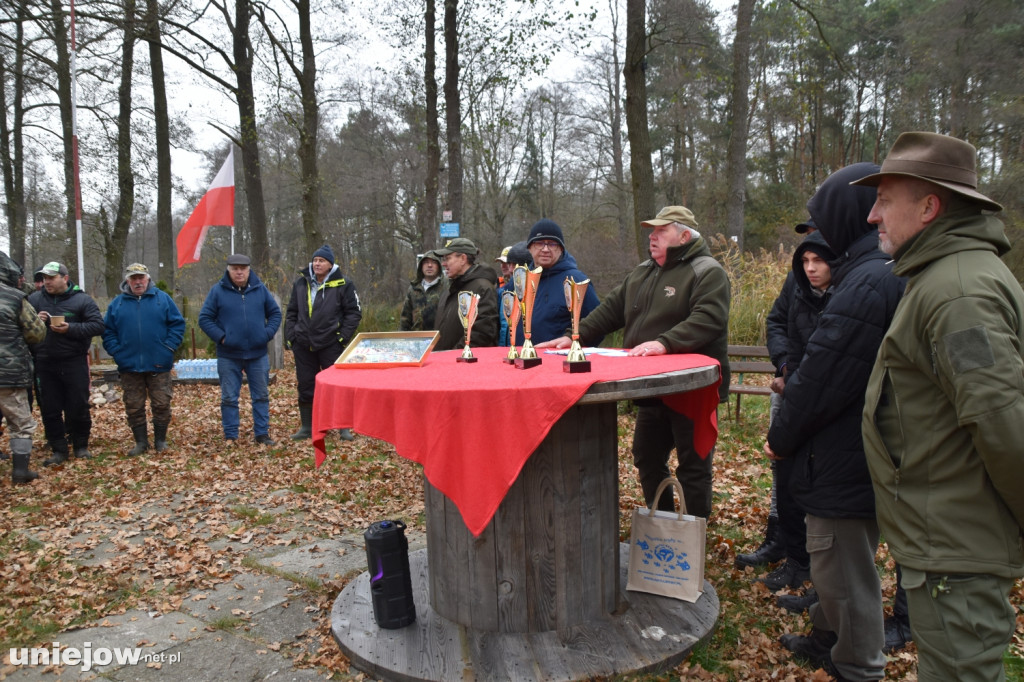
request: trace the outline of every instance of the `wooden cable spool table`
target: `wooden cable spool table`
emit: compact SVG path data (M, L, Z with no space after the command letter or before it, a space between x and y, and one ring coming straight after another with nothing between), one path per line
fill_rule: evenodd
M703 596L694 604L625 589L629 544L619 542L618 445L617 401L700 391L718 385L719 367L708 361L682 369L601 381L590 386L554 423L526 459L484 528L474 535L456 503L431 482L431 464L425 464L427 548L409 554L417 622L397 630L380 629L373 620L368 572L357 577L338 595L331 613L332 633L354 666L382 680L569 680L666 669L678 664L713 628L720 610L716 593L705 580ZM498 380L533 383L542 369L508 370ZM488 468L488 457L501 457L502 434L494 433L492 449L475 460L478 466ZM313 432L340 427L350 419L331 420L322 407ZM473 349L483 362L497 362L504 349ZM544 356L547 372L561 371L561 356ZM343 384L348 376L344 369L330 379ZM348 426L359 431L358 414ZM521 428L532 427L525 418Z

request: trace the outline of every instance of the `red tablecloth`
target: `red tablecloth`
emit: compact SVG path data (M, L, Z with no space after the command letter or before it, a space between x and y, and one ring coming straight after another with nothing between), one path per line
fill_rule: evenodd
M317 375L313 419L313 436L317 467L326 459L324 436L329 429L346 428L392 443L400 456L422 464L427 479L457 505L469 530L478 536L485 528L531 453L540 445L554 423L597 382L630 378L719 364L707 356L690 354L631 357L590 356L592 372L573 374L562 372L563 356L542 354L542 365L523 371L499 361L508 351L504 348L473 348L477 363L457 363L460 350L432 353L421 367L374 369L326 369ZM668 405L695 421L695 446L703 455L710 451L717 437L716 407L718 403L717 382L712 386L663 398Z

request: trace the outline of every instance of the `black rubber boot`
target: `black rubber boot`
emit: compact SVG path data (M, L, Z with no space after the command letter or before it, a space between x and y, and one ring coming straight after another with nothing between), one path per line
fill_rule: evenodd
M43 461L44 466L48 466L61 465L68 461L68 445L66 440L49 442L53 455Z
M153 424L154 436L154 448L156 452L161 452L168 449L167 438L168 424L155 423Z
M299 430L291 435L289 439L296 440L306 440L312 438L312 411L313 405L310 403L305 403L299 402L299 407L301 426Z
M10 442L12 461L13 459L12 476L12 484L22 484L30 482L39 477L37 473L29 469L29 462L32 444L31 439L19 438L12 438Z
M128 456L137 456L145 453L149 447L147 425L144 423L140 425L131 427L135 442L134 448L128 454Z
M735 559L735 567L741 570L746 567L761 567L778 561L786 557L785 548L780 538L778 516L769 516L764 539L760 546L752 553L737 555Z

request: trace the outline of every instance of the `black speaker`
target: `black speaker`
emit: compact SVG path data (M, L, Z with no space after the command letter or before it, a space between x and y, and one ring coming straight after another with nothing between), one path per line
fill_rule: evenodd
M408 542L404 533L406 526L401 520L384 520L372 524L364 534L367 558L374 618L379 627L387 629L397 629L413 623L416 618L408 556Z

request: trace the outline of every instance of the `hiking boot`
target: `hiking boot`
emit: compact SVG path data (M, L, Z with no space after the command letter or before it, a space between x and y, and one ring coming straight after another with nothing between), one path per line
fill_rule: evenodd
M804 594L800 595L785 594L778 597L776 601L778 606L792 613L801 613L808 610L810 606L819 601L815 588L809 588Z
M146 424L142 424L131 428L135 442L134 448L128 452L128 456L137 456L145 453L149 447L148 434Z
M894 615L884 619L884 628L885 642L883 648L883 653L889 655L906 647L908 643L912 641L912 637L909 622Z
M74 448L73 453L76 458L83 459L90 459L92 456L90 452L87 447L83 446Z
M50 457L43 461L44 466L53 466L62 465L68 461L68 450L60 451L55 450Z
M764 538L760 546L754 552L736 555L734 564L736 568L741 570L747 567L761 567L778 561L786 557L785 548L780 541L778 521L778 516L769 516Z
M795 588L801 587L803 582L810 579L809 567L801 565L788 557L784 562L764 577L756 579L755 582L762 582L770 590L774 592L786 587Z
M267 434L255 436L256 443L270 447L275 445L277 443Z
M824 668L828 670L832 668L831 649L838 640L837 633L812 627L811 631L808 635L788 634L782 635L779 640L783 647L792 652L795 656L804 660L815 666Z

